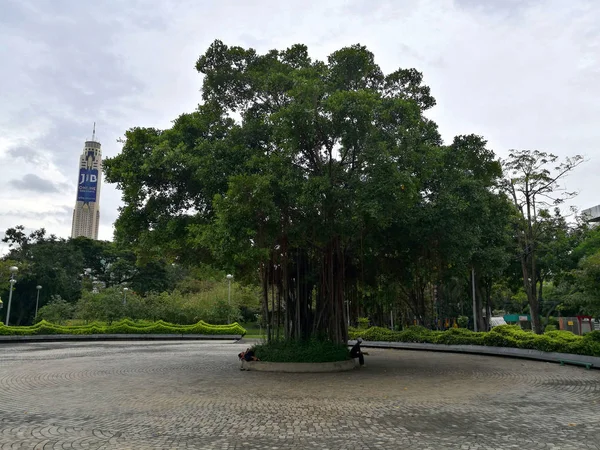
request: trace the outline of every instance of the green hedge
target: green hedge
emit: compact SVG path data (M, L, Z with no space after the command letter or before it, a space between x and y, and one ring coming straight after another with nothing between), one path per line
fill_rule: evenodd
M475 332L462 328L457 328L444 331L434 331L421 327L411 327L403 331L392 331L386 328L372 327L365 330L350 328L349 335L350 339L355 339L359 337L367 341L406 342L412 342L454 345L476 345L533 349L548 352L556 352L595 356L600 356L600 331L589 332L583 336L579 336L567 331L550 331L538 336L532 332L523 330L517 326L511 325L502 325L493 328L490 332Z
M10 326L0 325L0 335L44 335L67 334L74 335L97 334L192 334L215 335L245 335L247 331L236 322L229 325L212 325L201 321L195 324L189 325L178 325L162 321L147 323L137 323L129 319L125 319L108 325L95 322L86 325L72 326L65 326L49 323L51 322L41 321L32 326Z
M348 346L341 344L336 344L329 341L314 340L304 341L288 341L282 340L262 344L258 344L252 347L257 357L262 361L277 362L306 362L310 363L333 362L348 360L349 356Z

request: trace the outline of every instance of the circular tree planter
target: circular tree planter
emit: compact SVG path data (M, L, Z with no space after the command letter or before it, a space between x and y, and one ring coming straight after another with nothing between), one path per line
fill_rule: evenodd
M313 373L336 372L352 370L359 365L356 360L350 358L350 360L320 363L306 363L284 362L250 361L251 362L243 361L241 369L244 370L254 371L275 372L298 373Z

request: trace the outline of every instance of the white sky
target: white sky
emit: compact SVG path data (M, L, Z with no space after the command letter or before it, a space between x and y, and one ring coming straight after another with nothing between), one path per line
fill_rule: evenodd
M75 199L79 155L95 121L104 157L112 157L121 150L117 140L130 126L166 127L181 113L192 111L200 100L201 76L193 69L196 61L214 39L259 50L282 49L296 43L306 43L313 58L323 59L338 48L356 43L367 45L386 74L400 67L420 69L438 104L429 115L437 122L446 143L458 134L476 133L484 136L497 154L503 158L511 148L544 150L563 156L582 154L589 160L566 181L567 188L581 193L572 203L582 209L599 204L598 152L600 107L600 2L595 0L325 0L318 1L230 0L107 0L95 3L76 0L0 0L0 116L0 238L6 228L21 224L30 229L45 227L49 232L68 238ZM100 239L111 239L121 197L115 186L102 183Z

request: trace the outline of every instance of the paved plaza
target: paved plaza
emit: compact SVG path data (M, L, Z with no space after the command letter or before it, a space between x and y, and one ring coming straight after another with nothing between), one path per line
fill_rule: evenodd
M0 349L0 449L418 449L600 449L600 371L539 362L470 355L370 349L365 369L348 372L325 374L287 374L240 371L236 355L249 344L209 342L82 342L72 343L1 344Z

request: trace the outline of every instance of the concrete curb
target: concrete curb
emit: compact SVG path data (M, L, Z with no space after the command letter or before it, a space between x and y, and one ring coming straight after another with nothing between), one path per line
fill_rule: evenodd
M242 335L210 335L188 334L102 334L78 335L58 334L56 335L28 335L24 336L20 335L0 336L0 345L3 343L18 343L41 342L74 341L138 341L161 340L177 340L181 341L200 340L216 340L237 341L241 339Z
M600 369L600 357L553 352L544 352L537 350L499 347L468 345L450 345L422 343L387 342L375 341L363 341L360 347L369 348L383 348L407 350L422 351L431 351L472 354L518 358L558 363L560 361L572 361L583 364L587 363L592 364L594 369ZM348 344L353 346L356 341L349 341Z
M296 373L314 373L337 372L353 370L358 365L355 359L336 362L314 363L285 363L277 362L255 361L242 361L241 369L244 370L254 371L273 372Z

